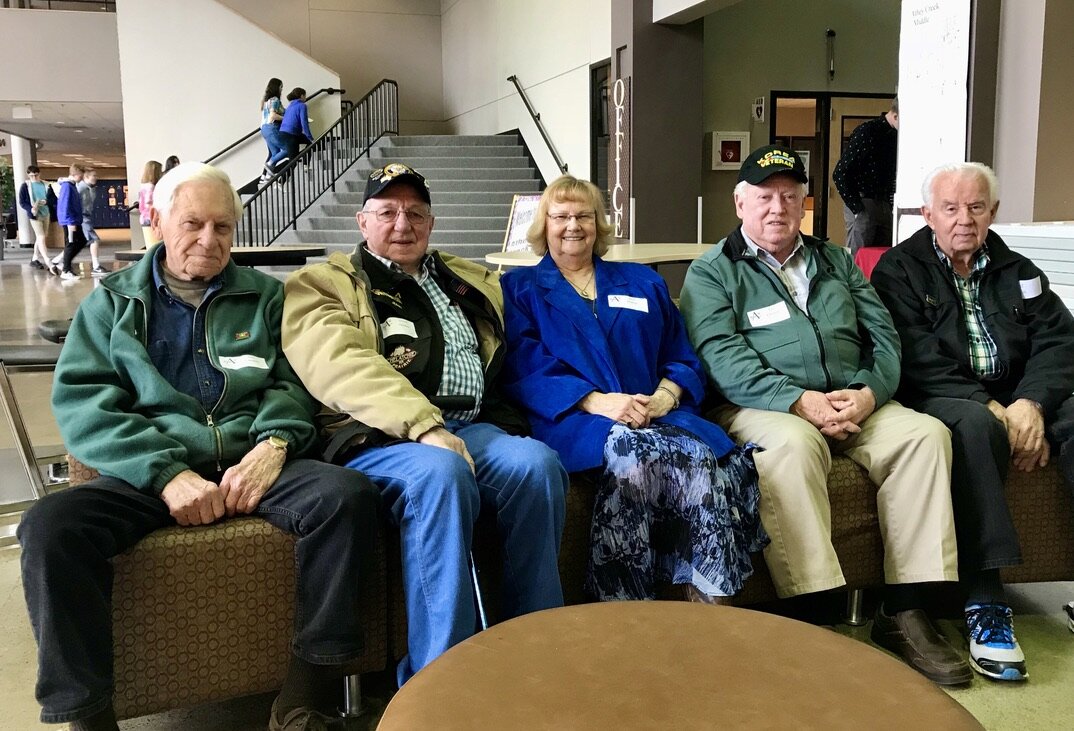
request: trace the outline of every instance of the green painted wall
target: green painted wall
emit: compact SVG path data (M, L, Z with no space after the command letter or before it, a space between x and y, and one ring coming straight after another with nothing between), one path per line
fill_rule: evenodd
M750 131L752 148L768 143L770 111L766 109L766 123L752 124L750 113L753 98L764 96L767 102L771 90L891 93L897 86L900 3L895 0L747 0L705 17L704 21L703 95L702 108L704 130ZM737 225L732 198L736 172L710 170L711 142L706 138L702 177L704 201L704 239L711 242L719 240ZM835 78L830 81L827 73L825 29L835 29Z

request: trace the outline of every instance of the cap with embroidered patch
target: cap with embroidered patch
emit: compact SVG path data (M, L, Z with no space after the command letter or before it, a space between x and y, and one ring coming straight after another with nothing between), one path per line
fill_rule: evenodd
M808 183L808 177L802 160L795 151L785 146L777 145L769 145L757 149L750 153L742 164L738 178L739 182L745 181L755 186L773 175L780 173L788 174L801 183Z
M431 205L431 199L428 182L422 175L406 164L394 162L373 170L368 177L365 190L364 201L376 197L392 184L401 182L408 183L414 187L423 200Z

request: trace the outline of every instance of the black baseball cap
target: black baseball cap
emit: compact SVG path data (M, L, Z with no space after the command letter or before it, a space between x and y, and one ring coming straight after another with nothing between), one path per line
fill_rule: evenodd
M364 198L364 202L376 197L392 184L402 182L411 184L425 202L431 204L431 200L428 183L422 175L406 164L393 162L371 171L367 180Z
M808 183L808 177L803 162L794 150L782 145L769 145L757 149L750 153L741 165L738 181L745 181L753 185L757 185L773 175L780 173L789 174L801 183Z

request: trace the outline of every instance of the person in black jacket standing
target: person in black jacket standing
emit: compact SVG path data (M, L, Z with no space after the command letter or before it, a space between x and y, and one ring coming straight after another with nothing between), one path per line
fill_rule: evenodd
M1050 287L1046 275L1026 257L1011 251L999 236L989 230L999 205L997 180L991 169L979 163L959 163L938 167L924 180L922 213L928 225L880 258L871 281L891 313L902 340L903 352L900 400L943 421L951 429L953 449L952 488L960 558L960 576L968 594L966 613L972 667L986 676L1007 681L1027 678L1024 655L1013 633L1013 622L998 569L1022 563L1020 546L1003 490L1009 464L1027 472L1046 465L1054 455L1067 486L1074 485L1074 317Z
M899 119L898 100L894 98L888 111L859 125L851 135L833 172L833 181L844 202L844 218L846 226L846 242L852 256L863 246L890 246L892 237L892 207L896 178Z

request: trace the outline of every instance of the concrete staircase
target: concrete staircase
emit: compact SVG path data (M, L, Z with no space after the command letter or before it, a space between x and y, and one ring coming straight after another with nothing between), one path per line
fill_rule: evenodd
M327 192L299 220L298 229L285 232L277 241L282 244L314 244L327 246L328 253L335 251L351 252L360 239L354 214L361 208L365 182L370 171L391 162L404 162L424 175L429 183L436 222L431 235L431 246L445 252L480 261L488 253L500 250L507 228L511 202L514 194L539 192L541 184L538 171L533 167L517 137L512 135L489 136L418 136L385 138L377 142L368 158L360 159L336 184L336 192Z

